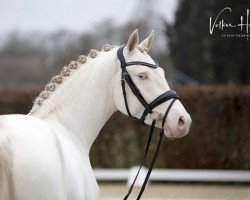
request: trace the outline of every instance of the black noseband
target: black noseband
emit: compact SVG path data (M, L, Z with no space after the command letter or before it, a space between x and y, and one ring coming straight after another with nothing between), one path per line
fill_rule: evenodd
M147 102L144 98L140 91L137 87L133 81L126 68L127 66L136 65L141 65L146 66L152 68L157 68L159 64L152 64L140 61L126 62L123 52L124 46L118 49L117 54L118 57L121 64L122 74L121 82L123 93L125 104L126 109L129 116L133 118L136 118L132 116L128 105L125 87L125 80L128 85L133 93L137 98L143 106L145 109L141 117L140 122L144 123L146 116L150 113L152 113L154 108L163 103L171 99L174 99L173 103L169 105L170 107L166 110L170 110L171 107L176 99L180 98L177 96L175 91L171 90L168 91L164 93L159 96L149 104ZM165 119L163 118L164 123L165 123Z

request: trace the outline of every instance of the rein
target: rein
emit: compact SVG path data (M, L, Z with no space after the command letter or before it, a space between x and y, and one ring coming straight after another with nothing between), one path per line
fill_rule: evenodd
M156 149L146 176L140 191L136 199L136 200L140 199L144 191L155 163L156 159L158 155L161 144L164 134L164 125L169 112L175 101L179 98L174 90L167 91L159 96L150 103L147 103L140 91L137 87L133 81L126 68L127 66L136 65L140 65L149 67L154 69L158 67L158 63L152 64L148 63L139 61L126 62L123 52L125 46L118 48L117 55L120 62L122 71L121 78L121 84L123 92L124 100L126 109L128 116L134 119L138 119L132 115L129 108L126 92L126 87L125 83L126 83L145 109L140 119L140 121L144 124L145 119L149 113L153 113L153 109L159 105L171 99L172 99L166 111L162 120L162 127L160 132L158 141ZM135 183L137 179L142 167L145 162L152 138L156 122L156 120L153 120L151 126L146 146L145 151L141 160L139 169L126 195L123 199L124 200L128 199L133 189Z

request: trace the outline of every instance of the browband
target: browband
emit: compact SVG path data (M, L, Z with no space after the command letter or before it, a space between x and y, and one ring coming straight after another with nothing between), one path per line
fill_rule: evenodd
M117 55L119 59L121 64L121 68L125 68L126 66L137 65L141 65L146 66L152 68L157 68L158 66L158 64L157 63L153 64L148 63L140 61L138 61L126 62L126 61L123 54L123 50L125 46L121 47L120 47L117 52Z

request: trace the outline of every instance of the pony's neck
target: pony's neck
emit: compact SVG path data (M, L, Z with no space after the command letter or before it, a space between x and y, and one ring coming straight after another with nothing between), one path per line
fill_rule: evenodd
M85 153L89 153L92 144L105 123L115 111L115 107L113 103L113 96L112 94L114 78L118 68L117 63L116 48L108 52L100 52L96 58L88 58L87 62L74 72L74 74L54 92L53 96L45 101L41 107L33 115L43 119L54 128L60 127L65 133L70 135L77 144Z

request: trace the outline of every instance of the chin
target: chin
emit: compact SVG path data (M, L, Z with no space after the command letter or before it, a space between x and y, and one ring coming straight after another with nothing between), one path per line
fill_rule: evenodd
M173 132L169 130L164 129L164 133L167 138L174 139L181 138L187 135L189 131L190 130L182 131L177 131Z

